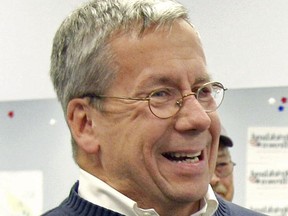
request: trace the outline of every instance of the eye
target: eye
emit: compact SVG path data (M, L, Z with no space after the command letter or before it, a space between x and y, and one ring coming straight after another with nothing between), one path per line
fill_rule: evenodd
M179 97L179 94L177 90L172 88L161 88L163 89L154 90L150 95L150 100L151 98L154 102L155 100L164 102L167 101L175 100L175 98Z
M169 96L169 91L165 90L158 90L154 91L151 95L151 96L156 97L164 97Z
M227 162L223 162L221 163L217 163L217 165L216 166L220 168L223 167L227 166L229 164Z
M210 85L206 85L208 86L204 86L199 89L198 90L198 96L202 98L209 97L210 97L213 91L212 86Z
M161 97L169 97L173 95L173 89L166 88L164 89L154 90L150 95L150 97L156 97L154 98Z

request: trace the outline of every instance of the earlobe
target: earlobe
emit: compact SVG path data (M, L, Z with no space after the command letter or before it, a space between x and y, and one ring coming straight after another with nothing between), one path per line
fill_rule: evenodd
M67 107L67 122L69 126L71 133L79 148L83 150L87 153L97 153L99 150L99 144L98 144L94 126L92 116L93 109L89 104L87 100L79 98L75 98L77 99L72 99L69 103Z

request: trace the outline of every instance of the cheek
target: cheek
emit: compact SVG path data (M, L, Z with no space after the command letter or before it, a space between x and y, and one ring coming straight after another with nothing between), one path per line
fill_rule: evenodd
M215 168L217 158L219 142L221 128L219 116L218 116L217 112L212 112L214 113L210 113L209 116L211 120L211 125L209 129L211 136L211 143L209 151L209 163L210 173L212 176Z
M208 113L209 117L210 117L211 121L210 129L209 129L213 139L214 138L216 137L219 138L220 136L221 129L221 125L219 117L217 112L216 111L214 112Z
M156 145L157 141L162 138L165 132L165 128L164 121L153 116L149 113L142 115L135 115L127 116L123 119L117 119L110 125L106 129L106 131L101 131L105 134L105 138L104 142L108 145L113 155L117 156L117 152L122 155L125 155L127 158L131 153L130 157L142 157L144 149L146 152L150 151L150 155ZM147 118L149 114L151 118Z
M233 180L233 176L232 175L228 177L226 183L227 187L231 189L229 190L233 190L234 186Z
M214 173L214 172L216 165L217 157L218 149L218 145L219 144L215 143L213 145L212 143L212 148L210 148L209 164L209 168L210 180L211 180Z

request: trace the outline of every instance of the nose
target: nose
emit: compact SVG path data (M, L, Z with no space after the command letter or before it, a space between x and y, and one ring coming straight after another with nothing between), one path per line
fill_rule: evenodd
M210 183L212 187L216 185L217 185L217 184L220 180L220 179L214 172L211 180Z
M182 131L189 130L205 130L209 128L211 123L211 120L209 116L205 111L202 106L198 101L196 98L195 94L191 93L192 94L187 94L183 96L183 100L182 102L180 111L177 113L176 117L177 119L175 125L176 130Z

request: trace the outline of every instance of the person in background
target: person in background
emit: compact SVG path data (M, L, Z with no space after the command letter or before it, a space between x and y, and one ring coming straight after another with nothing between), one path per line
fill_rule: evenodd
M219 146L217 158L215 171L213 175L212 179L210 183L214 191L219 195L228 201L232 201L234 193L233 169L233 168L236 164L232 161L230 153L229 148L233 146L233 143L231 139L227 134L226 131L222 125L221 133L219 141Z
M58 98L61 103L72 137L73 156L80 170L79 180L74 184L68 197L57 207L43 214L47 216L71 215L84 216L118 216L122 215L133 216L152 215L156 216L235 215L261 215L217 197L209 184L215 168L221 126L217 111L224 97L225 87L219 82L213 81L207 69L205 56L198 33L189 20L187 10L179 3L173 0L92 0L78 8L63 21L54 38L50 73Z

